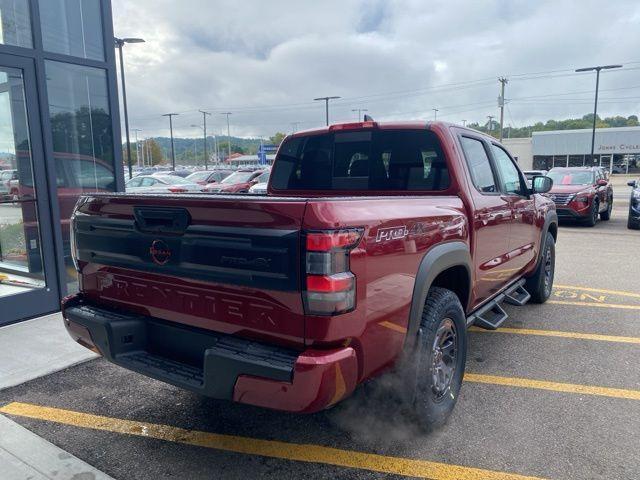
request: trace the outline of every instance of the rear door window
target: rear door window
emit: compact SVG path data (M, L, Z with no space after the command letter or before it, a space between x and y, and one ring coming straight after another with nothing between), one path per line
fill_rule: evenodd
M440 144L435 134L427 130L368 130L363 131L340 132L288 139L281 147L271 175L271 186L277 190L381 190L404 191L445 191L451 183L446 161Z

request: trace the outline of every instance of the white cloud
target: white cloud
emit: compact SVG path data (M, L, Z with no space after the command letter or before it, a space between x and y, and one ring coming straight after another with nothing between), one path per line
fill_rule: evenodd
M432 118L434 106L440 109L437 117L452 121L483 121L497 112L498 76L510 76L506 97L511 100L505 122L517 126L534 121L583 115L592 109L593 75L568 76L563 72L525 81L514 74L563 70L600 63L633 62L625 70L603 74L600 114L637 114L640 107L639 5L636 0L531 2L526 0L464 1L367 1L351 0L316 2L272 1L138 0L134 2L113 0L113 11L116 36L142 36L148 43L125 47L127 86L131 127L143 128L143 135L167 135L167 120L159 115L171 111L183 112L175 121L177 135L196 136L198 131L188 126L201 120L197 109L206 108L213 112L232 111L232 133L239 135L269 135L278 130L287 132L296 121L302 129L324 124L324 105L311 101L315 96L336 95L344 97L331 105L333 121L355 120L354 108L367 108L376 119ZM223 116L217 115L210 121L220 134L226 129ZM560 97L540 97L556 93L571 93ZM462 85L481 78L487 81ZM457 84L445 89L435 86Z

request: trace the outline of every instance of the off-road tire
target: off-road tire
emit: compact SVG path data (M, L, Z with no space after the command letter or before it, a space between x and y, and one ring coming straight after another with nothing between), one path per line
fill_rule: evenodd
M613 203L613 199L611 196L608 200L607 210L604 210L606 211L600 213L600 218L602 221L606 221L610 220L612 211Z
M589 215L585 220L585 225L589 227L594 227L596 224L598 220L599 212L599 204L598 200L594 200Z
M533 275L526 280L525 289L530 293L531 297L530 302L541 304L546 302L550 296L552 291L555 269L555 241L553 235L547 231L540 255L539 263Z
M433 287L429 290L423 311L413 356L410 360L411 372L407 384L407 398L412 416L423 430L430 431L438 428L444 424L455 406L461 386L466 362L467 339L466 320L463 308L456 294L445 288ZM445 338L449 339L443 343L439 342ZM445 373L450 367L449 376ZM438 367L444 365L444 370Z

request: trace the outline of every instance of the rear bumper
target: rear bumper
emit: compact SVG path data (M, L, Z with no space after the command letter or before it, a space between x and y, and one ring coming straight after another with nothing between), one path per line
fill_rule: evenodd
M82 345L101 354L112 363L148 376L206 396L286 411L308 413L324 409L350 394L355 388L357 381L357 362L355 351L350 347L327 350L308 349L302 352L201 329L197 329L153 318L94 305L84 300L80 294L63 300L63 314L67 330L73 339Z

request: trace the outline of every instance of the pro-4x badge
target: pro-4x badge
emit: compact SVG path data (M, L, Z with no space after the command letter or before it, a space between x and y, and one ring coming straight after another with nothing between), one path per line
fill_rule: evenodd
M157 239L152 242L149 252L154 263L158 265L165 265L169 260L171 256L171 251L166 243L162 240Z

